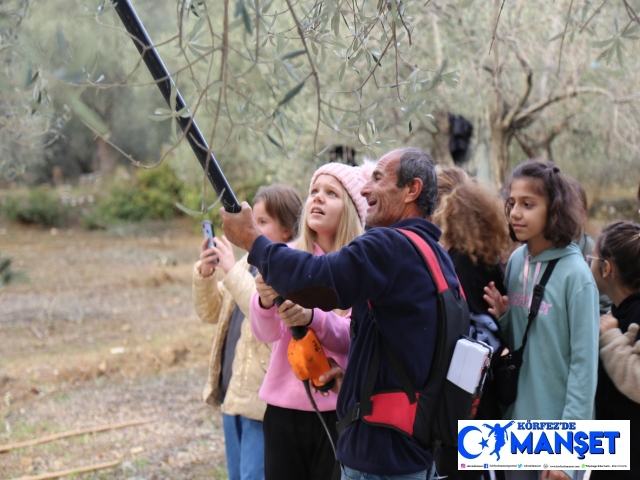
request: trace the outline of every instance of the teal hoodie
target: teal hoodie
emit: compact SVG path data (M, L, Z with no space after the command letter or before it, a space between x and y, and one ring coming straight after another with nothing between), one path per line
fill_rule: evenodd
M589 420L594 418L594 402L597 380L599 323L599 294L591 272L575 242L564 248L553 247L532 258L526 245L519 248L512 254L507 265L505 277L510 306L508 311L500 320L500 325L508 340L510 349L519 349L527 325L528 307L534 285L538 284L550 260L560 258L546 286L539 312L532 324L524 354L519 380L517 401L506 411L505 418L517 420ZM528 273L525 282L525 269Z

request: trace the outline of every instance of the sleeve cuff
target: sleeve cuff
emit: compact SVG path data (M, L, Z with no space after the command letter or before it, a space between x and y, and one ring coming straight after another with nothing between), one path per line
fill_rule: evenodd
M253 297L251 301L252 302L251 315L260 318L269 319L273 318L276 310L275 304L270 308L266 308L262 307L260 301L259 296L257 292L255 292Z
M265 236L261 234L254 242L250 252L248 256L248 263L256 267L261 271L261 262L263 258L264 254L264 250L273 243Z
M619 328L613 328L600 335L600 339L599 343L601 348L602 348L609 344L623 334Z
M205 283L213 281L215 278L216 284L219 279L219 270L217 269L210 275L206 277L202 276L201 271L201 261L199 260L195 262L193 272L193 277L194 281L204 282Z
M322 334L324 330L326 316L326 312L325 312L318 308L313 308L312 320L309 325L313 327L314 332L317 334Z

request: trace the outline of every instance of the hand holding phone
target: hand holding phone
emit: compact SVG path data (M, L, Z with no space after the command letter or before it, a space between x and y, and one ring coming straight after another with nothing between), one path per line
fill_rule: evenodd
M223 236L214 240L213 225L208 221L203 221L202 224L204 239L200 247L201 251L200 256L200 272L203 277L209 277L217 268L221 268L226 274L232 269L236 262L233 245Z
M206 220L202 222L203 233L205 240L201 247L201 253L200 258L201 262L200 271L204 278L211 275L215 270L219 260L214 254L205 255L206 250L216 246L214 239L214 231L212 223Z
M202 223L203 234L205 238L209 239L208 249L214 246L216 246L214 239L214 230L212 222L204 220Z

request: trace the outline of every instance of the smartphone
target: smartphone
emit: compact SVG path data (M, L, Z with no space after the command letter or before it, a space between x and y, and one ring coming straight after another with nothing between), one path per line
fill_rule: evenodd
M215 245L214 238L214 230L212 222L204 220L203 222L202 220L202 226L204 237L209 239L208 249Z

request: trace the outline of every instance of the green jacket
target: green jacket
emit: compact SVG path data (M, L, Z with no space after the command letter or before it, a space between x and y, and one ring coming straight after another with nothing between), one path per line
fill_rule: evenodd
M551 248L530 259L527 245L519 248L513 253L507 265L505 279L511 307L500 320L500 325L508 340L512 350L520 347L527 323L528 307L534 284L538 284L550 259L560 258L547 284L538 315L533 321L523 358L523 363L519 379L517 401L507 410L505 418L521 420L588 420L594 418L594 399L597 381L599 324L598 291L592 275L577 245L572 243L565 248ZM525 283L524 278L525 269L529 272Z

